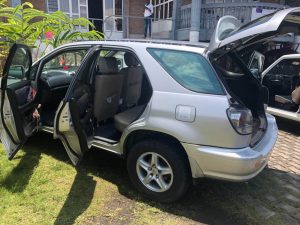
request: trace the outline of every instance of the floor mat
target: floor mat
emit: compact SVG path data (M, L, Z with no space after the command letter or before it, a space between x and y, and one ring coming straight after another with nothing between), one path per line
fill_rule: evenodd
M116 141L119 141L121 136L121 133L116 130L113 122L109 122L104 124L103 124L96 128L95 128L94 132L94 136L97 136Z
M43 126L49 126L53 127L54 125L55 113L57 112L54 110L49 110L45 111L42 111L41 114L41 118L40 120Z

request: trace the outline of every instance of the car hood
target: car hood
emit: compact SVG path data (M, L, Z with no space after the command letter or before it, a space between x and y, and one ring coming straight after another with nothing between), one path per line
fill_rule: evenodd
M219 19L215 30L211 38L211 40L207 49L207 53L215 55L223 54L227 52L231 51L235 49L239 51L250 45L281 35L289 33L293 33L296 35L300 35L300 7L295 8L291 8L282 10L276 12L259 18L250 22L243 26L238 19L232 16L225 16Z

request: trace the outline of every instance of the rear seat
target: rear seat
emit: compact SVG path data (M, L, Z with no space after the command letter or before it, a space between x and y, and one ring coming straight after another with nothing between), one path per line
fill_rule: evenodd
M141 95L141 91L143 78L143 69L141 65L139 65L139 63L137 59L132 53L128 52L124 54L124 60L126 64L128 67L123 68L120 72L124 76L124 80L122 90L122 96L123 104L124 108L129 108L133 106L137 105Z
M289 104L296 105L300 105L300 87L298 87L290 94L292 95L275 95L275 101L282 104Z
M95 78L95 85L94 108L94 116L98 123L112 117L117 113L118 108L120 99L121 91L123 84L123 76L118 71L117 60L113 57L100 57L98 61L98 65L99 71Z
M129 125L136 120L137 120L140 115L141 115L145 108L145 105L140 105L142 106L136 106L132 108L118 114L114 116L115 127L118 131L123 132L128 125Z
M123 132L127 126L136 120L140 116L144 109L146 105L137 106L139 100L141 96L143 76L144 71L142 66L140 66L138 61L135 56L131 53L128 52L124 54L124 58L125 62L128 67L122 69L121 72L124 76L124 80L122 90L122 98L123 102L121 107L126 110L114 116L115 127L118 131Z

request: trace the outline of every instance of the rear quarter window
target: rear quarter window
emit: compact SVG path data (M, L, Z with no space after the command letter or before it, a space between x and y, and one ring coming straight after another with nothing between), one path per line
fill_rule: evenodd
M223 95L224 91L214 71L211 66L204 57L199 54L185 51L152 48L148 48L148 52L152 55L168 73L172 78L176 80L179 84L188 89L195 92L210 94Z

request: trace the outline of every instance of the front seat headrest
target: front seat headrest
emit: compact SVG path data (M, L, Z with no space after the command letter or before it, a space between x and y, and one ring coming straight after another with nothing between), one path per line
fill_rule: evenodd
M99 57L98 60L98 69L101 74L107 74L114 73L118 73L118 67L116 58L112 57Z
M127 51L124 55L124 59L127 66L130 67L136 66L140 64L139 63L137 59L132 53L128 52Z

